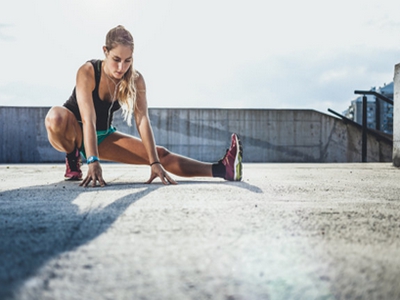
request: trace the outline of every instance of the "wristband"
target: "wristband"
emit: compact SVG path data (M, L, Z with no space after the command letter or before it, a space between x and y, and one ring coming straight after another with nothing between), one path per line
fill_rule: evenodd
M162 164L158 161L156 161L152 163L149 165L151 166L155 164Z
M87 164L89 164L99 161L99 158L96 156L91 156L87 158Z

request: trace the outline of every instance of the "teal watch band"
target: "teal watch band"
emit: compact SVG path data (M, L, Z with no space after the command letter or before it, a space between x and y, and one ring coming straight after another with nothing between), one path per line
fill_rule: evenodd
M91 156L87 158L87 164L89 164L93 163L100 160L99 159L97 156Z

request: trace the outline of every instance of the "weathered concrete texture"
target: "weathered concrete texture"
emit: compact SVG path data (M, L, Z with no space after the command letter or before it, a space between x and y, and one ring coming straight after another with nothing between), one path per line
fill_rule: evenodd
M246 152L244 162L361 162L361 130L334 117L312 110L225 109L180 109L152 108L149 113L157 144L165 147L174 152L199 160L213 162L218 160L225 154L225 150L229 145L230 136L233 131L239 134ZM49 108L0 107L0 163L43 162L60 162L64 160L64 154L58 152L52 148L47 139L47 135L44 125L44 118ZM392 145L382 140L378 140L372 136L368 136L367 162L392 162ZM114 123L119 131L138 136L135 126L129 127L123 122L120 113L116 113Z
M63 156L53 150L47 139L47 133L44 124L45 117L49 108L34 107L0 107L0 163L9 162L44 162L48 157L50 161L54 160L59 160Z
M400 104L399 106L400 100L400 64L396 64L394 72L394 94L393 123L393 163L395 167L400 167Z
M178 178L179 184L175 186L162 186L159 182L149 185L140 184L148 179L149 167L143 167L103 164L103 173L109 184L106 188L79 188L77 183L62 182L63 165L0 165L0 299L269 299L400 299L400 247L400 172L389 163L372 164L244 164L244 182L233 183L215 179L188 179Z

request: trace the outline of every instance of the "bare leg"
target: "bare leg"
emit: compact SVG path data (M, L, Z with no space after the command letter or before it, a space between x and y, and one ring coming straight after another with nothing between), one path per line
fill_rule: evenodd
M46 117L45 122L46 127L50 144L57 150L61 152L71 153L76 147L80 147L82 143L82 131L73 113L64 107L56 106L50 109Z
M145 148L141 140L135 137L123 134L119 132L115 132L106 138L99 146L99 154L101 159L118 162L132 164L149 164L147 153ZM157 146L157 151L162 165L167 171L179 176L188 177L200 176L203 177L212 177L212 164L202 162L192 159L173 153L162 147Z

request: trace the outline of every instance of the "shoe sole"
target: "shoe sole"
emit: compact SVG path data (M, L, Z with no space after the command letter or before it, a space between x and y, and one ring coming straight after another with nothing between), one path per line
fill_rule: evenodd
M236 145L238 145L238 150L235 156L234 167L234 181L241 181L242 177L242 156L243 150L241 141L240 141L238 136L235 133L235 137Z
M72 176L74 177L64 177L64 180L67 181L81 181L82 180L81 176L80 178L78 177Z

